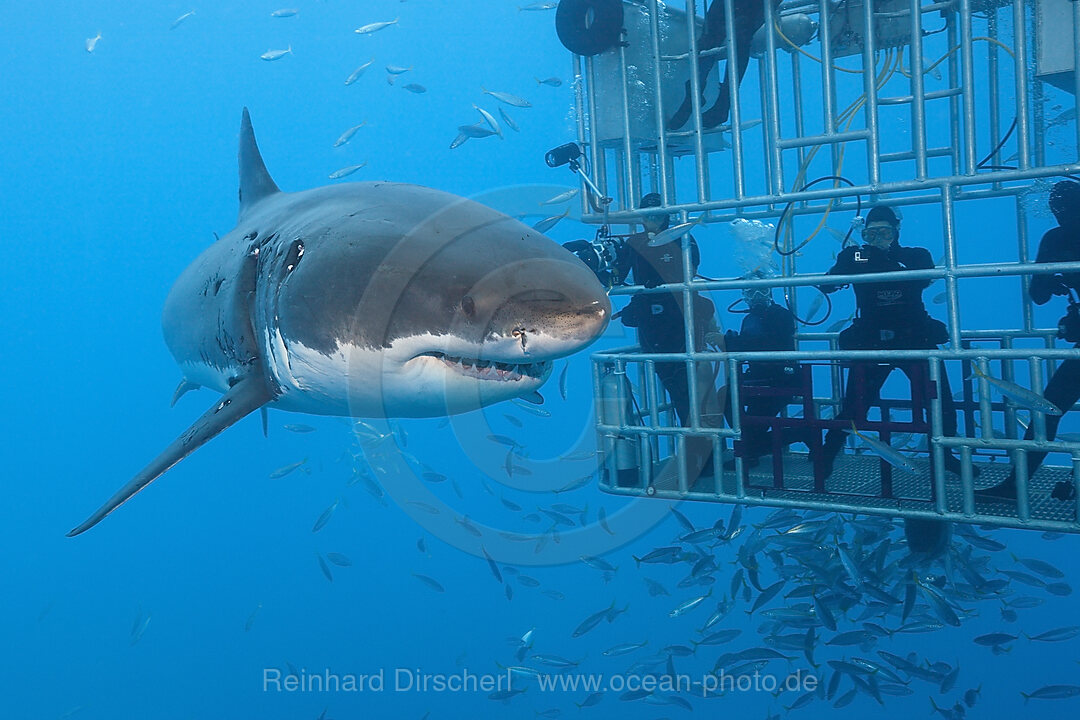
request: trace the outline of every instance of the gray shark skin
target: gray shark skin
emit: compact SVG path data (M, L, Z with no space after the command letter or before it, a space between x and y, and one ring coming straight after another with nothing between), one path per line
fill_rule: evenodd
M459 413L535 392L550 376L553 361L584 349L604 331L612 313L607 295L591 271L570 252L516 220L470 200L425 187L387 182L346 183L292 193L281 192L265 169L245 107L240 133L240 209L237 227L204 251L179 277L166 300L162 316L165 341L185 376L173 402L186 390L201 386L224 393L205 414L68 536L85 532L194 450L248 414L262 408L351 417L428 417Z

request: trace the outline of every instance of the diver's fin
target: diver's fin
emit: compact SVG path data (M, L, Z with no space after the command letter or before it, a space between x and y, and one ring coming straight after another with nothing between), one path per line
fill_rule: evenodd
M265 406L260 408L260 414L262 426L262 430L264 437L268 437L268 412Z
M263 198L281 192L268 172L258 148L247 108L245 107L242 114L238 153L239 173L239 216L242 217L249 208Z
M256 375L241 379L192 425L83 523L68 533L69 537L80 534L94 526L114 510L199 447L230 426L272 399L273 395L262 375Z
M184 378L181 381L174 392L170 402L170 407L173 407L180 399L185 394L190 391L199 389L201 386Z

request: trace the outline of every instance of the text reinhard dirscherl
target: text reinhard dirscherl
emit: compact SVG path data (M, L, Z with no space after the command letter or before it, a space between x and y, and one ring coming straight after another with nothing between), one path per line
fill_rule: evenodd
M379 669L367 674L336 673L327 668L320 672L310 672L305 669L287 672L274 668L263 668L262 688L264 692L288 693L429 692L439 693L482 692L507 698L534 684L543 692L610 692L638 694L642 697L653 692L671 693L675 692L706 697L721 695L730 692L810 692L816 690L819 680L816 675L798 670L782 677L760 672L733 675L723 672L705 674L696 680L688 675L660 675L548 674L511 666L500 673L476 674L465 669L451 673L429 673L416 668Z

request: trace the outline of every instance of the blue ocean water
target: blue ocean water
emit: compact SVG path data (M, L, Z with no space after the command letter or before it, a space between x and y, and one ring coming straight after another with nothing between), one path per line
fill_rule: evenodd
M0 712L5 717L152 718L571 717L772 717L802 694L749 689L702 700L699 692L622 699L628 675L664 675L663 647L691 644L736 574L737 539L716 548L715 584L703 605L673 619L671 610L711 588L676 588L688 568L634 562L684 532L667 504L605 496L592 484L556 496L550 492L590 473L590 463L559 458L594 446L592 392L587 355L568 360L566 401L550 381L544 419L506 404L441 425L437 420L403 422L394 444L447 481L384 480L381 500L353 476L357 438L345 421L272 412L269 440L254 415L210 443L89 534L70 540L63 535L187 426L216 396L205 389L167 407L180 374L161 339L160 308L174 278L236 218L236 140L242 106L249 107L269 171L286 191L318 186L340 167L367 162L351 179L416 182L542 218L537 201L576 183L567 171L543 164L545 150L575 138L569 55L554 36L552 11L521 12L513 2L293 0L295 17L272 18L273 3L180 4L90 1L8 5L2 12L0 134L0 232L6 252L0 285L6 408L0 420L6 460L0 603ZM847 709L816 701L795 712L811 716L920 717L932 711L928 697L950 709L966 689L982 688L971 717L1039 716L1019 695L1049 684L1077 684L1077 639L1050 644L1017 639L1001 655L971 641L985 633L1033 634L1075 622L1076 600L1017 586L1045 602L1007 623L999 600L960 602L972 612L961 627L881 638L875 648L961 668L955 688L945 694L917 679L906 697L859 695ZM420 675L506 678L506 665L528 665L556 677L595 675L607 690L596 705L578 710L589 690L544 689L536 678L513 674L514 695L505 701L485 689L418 689ZM1010 554L1054 563L1071 583L1078 571L1074 536L1048 541L1038 533L998 530L989 568L1015 568ZM482 87L527 97L533 108L504 107L522 130L448 149L459 125L481 121L471 103L498 111ZM679 672L700 681L721 653L760 646L758 618L741 599L719 626L743 631L738 642L673 659ZM560 502L582 509L586 527L562 530L540 550L498 533L544 533L555 521L525 519ZM990 218L971 216L971 253L1005 257L1016 241ZM286 690L271 680L292 673L356 679L363 691ZM796 650L768 672L833 675L825 661L850 654L821 646L814 666ZM504 472L505 450L490 434L512 435L528 449L530 476ZM682 502L677 508L699 529L731 516L727 507ZM561 242L593 232L569 219L550 234ZM620 609L579 637L572 636L584 619L611 606ZM633 337L614 324L595 347L625 345ZM581 563L580 555L600 556L618 569L609 575ZM399 19L398 23L367 37L351 32L362 24ZM573 661L568 673L534 659L535 653ZM343 80L370 57L376 61L354 85ZM480 543L499 561L501 583L478 550ZM331 147L345 129L365 123L348 144ZM413 67L391 86L385 65ZM515 659L519 638L534 629L524 660ZM603 653L626 643L648 643L624 656ZM660 667L631 671L636 661L659 656ZM293 52L269 63L260 54L289 46ZM762 523L768 511L746 510L744 524ZM650 595L645 576L662 584L671 595ZM311 527L335 502L333 516L317 533ZM1034 232L1050 228L1050 218L1034 213ZM304 465L278 479L273 471L301 460ZM552 75L565 81L558 89L535 82ZM311 425L313 433L285 431L290 422ZM401 88L410 81L428 88L420 95ZM1042 706L1074 710L1075 699ZM613 534L597 522L602 507Z

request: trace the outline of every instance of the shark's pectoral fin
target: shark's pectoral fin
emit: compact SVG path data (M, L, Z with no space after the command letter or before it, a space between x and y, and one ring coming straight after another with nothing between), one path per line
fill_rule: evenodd
M247 415L273 399L273 394L261 374L243 378L227 391L218 401L147 466L115 494L83 523L68 533L69 537L77 535L94 526L114 510L206 442Z

